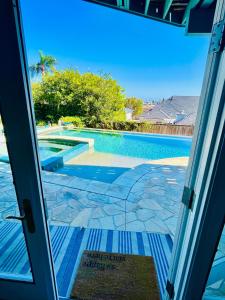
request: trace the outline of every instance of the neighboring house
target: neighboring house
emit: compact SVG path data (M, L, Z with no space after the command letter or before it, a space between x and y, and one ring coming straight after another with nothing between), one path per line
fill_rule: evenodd
M129 108L125 108L126 120L126 121L131 120L132 120L132 118L133 110Z
M161 102L139 116L139 121L150 121L154 123L166 123L182 125L194 125L196 119L197 111L199 100L199 96L174 96L170 98Z

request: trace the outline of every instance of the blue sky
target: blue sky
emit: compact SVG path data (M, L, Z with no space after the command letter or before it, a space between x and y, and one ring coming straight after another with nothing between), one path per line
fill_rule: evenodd
M21 0L26 44L28 55L29 64L38 61L38 50L42 49L45 54L53 55L58 60L57 69L77 68L82 72L90 71L95 73L100 72L110 73L125 89L126 95L140 97L147 99L156 99L165 98L175 95L200 95L209 41L208 37L185 36L184 29L143 18L96 5L80 0L43 0L33 1Z

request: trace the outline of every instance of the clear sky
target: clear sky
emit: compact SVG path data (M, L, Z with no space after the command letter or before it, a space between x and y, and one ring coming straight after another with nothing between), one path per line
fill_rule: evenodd
M58 60L57 69L76 68L83 72L91 71L95 73L100 72L110 73L124 88L127 96L141 97L145 99L156 99L165 98L175 95L200 95L209 41L208 37L185 36L184 29L154 21L86 2L82 0L41 0L33 1L21 0L26 43L29 64L36 62L38 58L38 50L42 49L45 54L53 55Z

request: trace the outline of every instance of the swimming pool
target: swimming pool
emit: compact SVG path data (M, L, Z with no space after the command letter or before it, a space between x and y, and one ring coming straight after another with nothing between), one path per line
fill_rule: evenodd
M121 132L109 132L105 131L85 130L65 130L55 131L50 134L65 136L80 137L91 138L95 140L94 146L94 150L97 152L108 153L132 157L145 159L154 160L165 158L189 156L190 152L191 145L192 139L188 137L181 137L171 136L152 134L144 134Z

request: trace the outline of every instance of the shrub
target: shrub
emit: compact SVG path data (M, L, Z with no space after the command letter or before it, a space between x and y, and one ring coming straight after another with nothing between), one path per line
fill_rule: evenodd
M147 132L151 131L154 127L154 124L144 121L146 122L142 122L138 123L138 131L143 132Z
M41 121L41 120L37 122L37 126L46 126L48 124L44 121Z
M138 127L139 127L139 123L138 123L134 121L126 121L122 122L114 122L113 125L113 129L117 130L132 131L137 131Z
M101 122L97 122L97 121L94 117L94 116L90 119L91 118L84 120L85 127L101 129L117 130L126 131L146 132L147 132L151 131L154 127L154 124L153 124L149 122L143 122L129 121L111 122L107 121Z
M84 127L84 124L81 118L76 116L65 116L67 117L63 117L59 119L64 123L71 123L76 127L80 127L80 128Z

